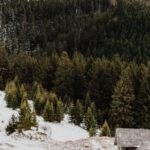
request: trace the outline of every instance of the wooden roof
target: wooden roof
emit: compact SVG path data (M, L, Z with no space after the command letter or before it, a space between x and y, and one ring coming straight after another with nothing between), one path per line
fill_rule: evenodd
M118 128L116 129L115 140L115 145L118 145L120 147L131 147L135 148L133 147L137 148L141 146L143 142L150 142L150 130L146 129L134 129L128 128L130 129L126 128Z
M136 150L150 150L150 141L148 142L143 142L139 148Z

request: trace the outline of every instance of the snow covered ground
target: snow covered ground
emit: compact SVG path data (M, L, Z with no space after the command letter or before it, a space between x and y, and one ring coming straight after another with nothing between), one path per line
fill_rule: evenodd
M34 129L33 129L29 131L25 131L21 134L20 134L16 132L9 136L6 135L5 130L6 127L12 115L13 114L17 115L18 113L19 112L6 107L6 103L4 99L5 95L5 93L1 91L0 92L0 150L116 150L116 147L113 146L114 140L113 138L101 137L97 137L89 138L88 132L85 130L68 122L70 117L66 114L64 120L60 123L53 123L45 122L42 117L38 116L37 117L39 128L38 130ZM29 103L32 107L32 101L29 101Z

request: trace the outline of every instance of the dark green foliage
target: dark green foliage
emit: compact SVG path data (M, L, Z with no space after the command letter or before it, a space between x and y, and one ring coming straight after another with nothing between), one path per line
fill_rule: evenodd
M19 117L18 125L17 127L20 133L22 130L27 130L31 129L32 126L37 127L37 124L35 112L31 112L31 109L30 108L27 99L28 101L27 93L24 92L23 95L20 108Z
M64 116L64 110L62 100L59 98L56 103L57 103L56 106L56 118L55 118L57 122L59 122L63 120Z
M87 109L90 108L94 117L96 121L100 126L106 120L112 123L109 125L113 128L117 126L118 122L128 128L129 124L122 123L130 121L130 127L145 127L149 128L149 109L147 104L149 99L149 78L148 74L149 70L149 63L140 65L132 62L128 63L122 60L116 55L111 59L101 58L83 58L83 56L77 53L74 55L78 58L70 58L66 52L59 56L55 52L55 60L53 56L49 56L50 61L56 62L51 66L55 69L53 78L50 79L52 84L54 85L50 87L55 90L58 96L54 92L50 92L41 84L47 82L41 76L47 76L47 72L43 71L36 75L36 71L33 75L39 76L40 73L41 85L39 82L32 82L35 84L30 84L24 83L23 85L21 80L17 77L13 80L7 82L6 91L6 100L8 107L16 108L20 107L21 100L24 92L28 92L28 96L33 99L36 112L38 115L42 115L47 101L53 105L54 113L54 119L49 119L51 120L60 122L63 118L64 110L68 111L68 107L73 102L73 106L70 112L72 121L79 125L82 123ZM131 119L127 118L122 120L117 117L112 117L111 109L118 115L118 110L115 108L121 108L117 101L114 101L114 97L111 95L117 94L124 95L124 97L130 93L134 94L135 100L131 103L130 114ZM122 99L122 104L121 106L124 110L126 105L126 101ZM73 100L73 97L80 97L82 98L78 101ZM85 90L81 90L81 93L75 94L78 90L77 87ZM130 92L121 91L122 87L125 89L132 89L128 91ZM127 70L123 72L129 73L129 78L128 75L122 75L123 70ZM39 56L31 56L38 60ZM60 102L58 98L60 96L62 96L62 100ZM44 56L40 56L42 59L44 62ZM113 93L116 89L117 88L118 92ZM10 61L14 62L14 59L10 59ZM44 68L48 68L49 64L48 62L47 67ZM17 70L17 74L21 70ZM114 119L120 119L117 121ZM132 86L130 85L132 81ZM116 83L118 85L115 87Z
M88 92L86 93L85 102L84 102L85 104L86 110L91 103L91 100L90 93Z
M41 109L43 118L47 121L54 122L54 121L59 122L63 120L64 116L64 110L62 100L60 98L58 99L55 93L51 92L48 95L47 100L43 108ZM37 103L36 101L35 103Z
M39 115L43 115L44 109L48 100L53 106L54 116L51 120L59 122L63 119L64 110L69 111L71 115L71 119L75 124L80 125L83 121L87 110L89 106L96 121L100 126L107 119L111 124L109 125L113 128L117 126L118 122L126 127L142 127L149 128L149 106L147 105L149 98L149 78L148 74L149 70L149 63L145 64L139 65L133 62L128 63L122 60L116 55L111 59L101 58L83 58L83 56L77 53L74 55L78 58L70 58L66 52L59 56L55 53L56 59L54 59L54 56L49 56L50 61L56 62L52 65L55 69L53 78L51 79L51 83L54 83L51 88L57 92L57 96L54 92L50 92L41 84L47 82L42 80L43 72L41 73L41 82L33 82L33 86L29 84L25 83L23 84L17 76L15 79L7 82L6 91L6 100L8 107L16 108L20 107L21 100L24 92L32 99L33 99L36 112ZM118 114L117 106L120 111L120 104L118 104L119 99L116 101L112 95L117 94L124 95L123 98L130 93L134 94L135 100L131 103L130 114L131 119L127 117L122 120L117 117L113 117L115 111L117 116ZM124 110L126 106L126 102L124 98L122 101L121 99L122 105L121 106ZM81 93L75 94L78 90L77 87L80 89L85 88ZM121 91L123 87L126 89L130 88L129 92ZM73 97L81 97L81 100L73 100ZM31 56L38 60L39 57L40 56ZM62 96L62 100L60 102L58 98L60 96ZM73 104L71 108L67 108L71 103ZM118 92L113 93L117 87ZM130 123L126 124L122 122L128 122L130 119ZM44 60L44 56L40 57ZM126 72L124 76L122 72ZM44 76L48 75L45 72ZM110 112L113 108L113 113ZM13 62L15 60L9 59ZM49 66L49 62L46 68ZM17 72L21 72L18 69ZM92 133L93 131L92 127L91 129ZM115 87L116 83L118 85Z
M38 128L38 124L37 119L36 120L37 115L35 111L35 109L31 114L31 126L34 127Z
M128 127L132 127L134 125L133 112L133 104L135 100L135 96L134 94L132 82L130 78L130 74L129 69L128 67L122 74L121 78L120 79L117 83L116 88L115 86L114 92L112 96L113 99L111 107L112 119L112 124L116 127L121 127L123 128Z
M3 90L4 90L6 82L7 82L8 78L10 78L11 72L10 68L9 70L8 67L9 69L9 64L7 54L5 49L0 47L0 89Z
M17 127L18 120L17 117L16 117L13 115L12 114L11 121L10 119L8 126L7 124L6 131L7 135L9 135L16 131Z
M150 24L150 6L146 4L145 0L118 0L117 6L112 9L108 8L108 1L104 0L97 1L85 0L46 0L30 1L11 0L2 5L3 14L2 17L2 26L0 30L3 36L4 27L8 26L6 40L4 46L0 43L0 89L4 89L6 82L6 100L8 107L16 108L20 107L23 91L28 92L29 99L33 99L35 108L38 115L47 114L44 110L48 101L54 112L54 118L49 120L61 122L65 110L69 111L67 107L73 104L71 111L72 121L79 125L84 119L88 112L99 125L103 124L107 119L112 129L118 126L129 127L150 128L149 102L150 92L149 66L150 51L150 32L149 28ZM96 127L88 127L92 136ZM124 69L129 76L123 75ZM118 117L120 111L122 117ZM79 99L78 105L75 100ZM57 100L60 96L62 100ZM91 111L87 111L90 106ZM80 113L75 113L77 109Z
M143 66L141 72L141 82L139 86L139 90L136 101L134 103L134 114L136 125L136 127L140 127L141 126L145 128L150 128L150 105L149 107L150 99L150 65L148 62L147 67Z
M19 106L20 108L21 101L24 94L25 92L27 96L27 90L26 90L24 85L22 83L20 86L18 78L16 77L13 81L7 82L5 90L6 93L5 98L6 102L8 107L12 107L14 109L18 108Z
M84 123L86 127L87 130L90 131L90 134L95 133L96 133L97 123L94 115L91 108L89 106L85 115Z
M84 114L84 109L79 99L77 100L75 105L73 104L72 104L70 112L71 117L71 121L77 125L80 125L82 123Z
M54 89L58 95L61 95L59 96L64 97L66 95L71 96L73 95L72 86L73 69L73 65L71 60L68 55L67 52L62 52L62 53L59 60L58 61L58 65L55 75L56 80L54 82Z
M25 92L27 95L27 90L26 90L24 85L22 83L20 87L20 85L18 86L17 97L17 106L20 106L21 104L22 99L24 95Z
M3 26L12 24L14 30L9 32L5 47L6 47L8 52L18 51L21 49L31 52L39 51L40 53L44 51L49 54L53 53L54 51L61 52L65 50L70 54L77 50L88 56L104 56L108 58L117 53L126 59L135 60L139 62L147 60L150 56L149 49L150 48L149 41L150 41L149 34L150 36L149 27L150 23L149 19L150 13L150 9L145 0L119 0L116 8L112 9L108 9L109 5L108 0L79 0L70 0L69 2L66 0L58 1L60 0L47 0L29 1L25 0L21 2L18 0L11 0L2 6L3 8ZM25 63L24 66L28 68L25 72L27 82L32 82L33 75L33 71L38 64L34 59L24 59L25 55L21 56ZM47 68L47 73L55 68ZM45 86L49 87L45 82ZM38 66L39 71L41 66ZM50 78L54 75L49 75Z
M6 85L5 92L6 92L5 99L8 107L12 107L14 109L18 106L17 97L17 91L18 93L17 87L14 81L10 81L12 82L8 82Z
M95 136L96 134L96 129L91 127L89 130L89 135L91 136Z
M108 119L110 114L110 104L112 100L112 96L111 98L114 88L114 87L120 75L121 70L121 66L120 59L117 58L119 57L115 57L113 61L111 61L111 62L104 58L102 59L97 58L93 63L92 67L91 68L91 79L89 83L90 96L94 101L96 106L101 109L101 113L103 114L102 122L99 123L103 123L105 119Z
M20 132L22 132L22 130L28 130L32 128L30 127L36 127L37 129L38 125L36 118L36 113L35 111L31 112L30 108L27 101L27 96L25 92L23 95L21 104L20 109L19 116L18 118L13 115L12 116L10 121L9 122L9 123L6 128L6 132L8 135L11 134L17 130Z
M34 94L35 94L34 99L34 103L35 109L38 115L41 115L43 111L44 107L46 103L46 100L47 94L44 90L43 92L43 89L41 89L40 85L38 85L36 90Z
M106 120L105 119L104 125L103 123L102 130L100 136L106 136L111 137L111 133L110 128Z
M42 115L45 120L48 121L52 122L55 121L55 116L53 103L51 103L47 101L47 102L44 108L43 113Z
M85 73L86 69L85 71L86 67L86 62L85 58L81 53L75 52L75 54L73 56L73 78L72 76L73 80L73 84L72 82L73 90L73 99L78 99L78 98L80 99L84 97L85 95L86 89L85 85L86 81L85 75L86 71Z

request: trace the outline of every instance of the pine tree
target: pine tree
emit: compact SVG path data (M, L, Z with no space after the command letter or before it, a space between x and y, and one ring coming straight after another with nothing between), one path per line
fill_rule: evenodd
M73 56L73 79L72 77L73 81L73 93L74 91L73 95L74 93L73 98L76 99L83 99L83 98L85 95L85 88L86 90L85 82L86 84L85 72L86 62L84 57L81 53L77 52L75 52Z
M65 112L68 113L69 113L71 108L71 104L73 100L72 101L71 97L66 95L63 99L64 109Z
M16 118L15 115L12 115L11 120L10 119L8 126L7 124L6 131L7 135L9 135L16 131L18 122L17 116Z
M71 121L77 125L80 125L81 124L83 120L83 116L84 110L82 104L81 104L79 99L78 99L75 105L72 106L71 110L70 114L71 112Z
M32 89L31 95L31 99L35 100L36 98L37 91L38 92L43 90L43 89L42 85L35 81L33 84Z
M96 134L96 129L92 127L89 129L89 135L91 136L95 136Z
M92 112L91 108L89 106L85 115L85 120L84 121L86 128L89 132L91 129L94 133L94 130L96 133L95 129L96 131L97 123L93 113Z
M36 114L37 115L35 110L33 110L33 112L31 114L32 118L31 116L31 126L38 128L36 127L38 127L38 123L36 118Z
M0 89L3 90L5 89L6 82L8 81L9 73L9 69L8 71L9 66L8 59L9 61L8 56L6 50L4 47L2 47L1 43L0 46Z
M94 102L93 101L90 105L90 107L94 116L95 118L96 116L96 107Z
M56 118L55 118L57 122L60 122L64 117L64 111L62 101L63 100L59 99L57 101L56 114Z
M27 99L28 101L27 96L27 95L28 94L24 93L22 99L20 109L19 118L19 122L18 126L19 130L25 129L23 130L29 130L30 129L32 125L32 122L31 117L32 119L31 109L30 108Z
M6 85L5 92L6 92L5 99L7 103L8 108L9 107L12 107L13 109L17 108L18 104L17 106L17 89L16 85L14 81L10 81L12 82L8 82Z
M56 109L56 107L58 98L56 94L57 93L51 92L48 94L48 98L50 102L54 103Z
M67 52L62 52L60 58L58 62L58 66L56 71L55 74L54 87L54 91L63 98L66 95L71 96L73 95L72 82L73 82L72 80L72 76L73 74L72 73L73 65L71 60Z
M133 103L135 99L132 83L132 82L129 75L130 73L127 68L122 74L121 78L118 82L114 90L113 96L112 97L113 99L111 107L112 115L112 123L114 126L115 127L132 127L134 125L133 116Z
M48 121L52 122L55 121L55 116L53 103L50 103L47 99L47 102L43 111L43 114L42 115L45 120Z
M134 119L136 123L136 127L140 128L141 127L146 128L150 128L150 105L148 105L150 102L150 70L149 68L150 66L147 67L142 65L141 72L141 76L140 78L141 80L139 88L139 91L137 95L136 101L134 103Z
M21 105L21 101L24 93L26 92L27 94L27 92L23 84L20 84L22 85L18 87L17 100L17 105L20 106Z
M35 93L34 106L36 111L38 115L41 115L43 112L46 102L46 97L47 93L42 89L41 89L40 85L39 87L38 85Z
M88 91L86 94L85 101L85 105L86 109L90 106L91 102L91 100L90 93Z
M102 130L100 136L106 136L111 137L111 132L108 124L106 120L105 119L104 125L103 123Z

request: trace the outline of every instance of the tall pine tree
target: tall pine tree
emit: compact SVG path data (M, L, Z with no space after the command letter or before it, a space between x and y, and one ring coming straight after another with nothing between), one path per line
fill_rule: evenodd
M37 127L36 115L35 112L31 112L30 105L29 107L27 93L25 92L24 91L21 103L19 115L18 130L20 131L24 130L28 130L31 129L32 126Z
M107 121L105 119L104 125L103 123L102 130L100 136L106 136L111 137L111 133L110 128Z
M5 92L6 92L5 99L8 107L12 107L14 109L18 107L17 98L17 94L18 90L17 92L17 87L14 81L10 81L12 82L8 82L6 85Z
M90 135L94 135L95 132L96 134L97 122L93 113L91 107L88 107L87 111L85 115L84 123L86 127L86 128L90 133Z
M55 121L55 116L53 103L50 103L47 99L47 102L44 108L43 113L42 115L45 120L48 121L52 122Z
M70 111L71 117L71 121L77 125L80 125L82 123L83 119L84 109L79 99L77 100L75 105L72 105L71 112Z
M132 127L134 125L133 114L133 104L135 100L135 98L133 88L132 82L130 78L130 73L128 68L124 71L123 71L122 75L119 81L118 81L116 86L114 90L113 97L112 95L113 100L111 106L112 117L112 121L113 127L125 127L123 128Z
M55 113L56 113L56 118L55 118L57 122L63 121L62 120L64 117L64 113L63 104L61 99L60 97L57 101Z

